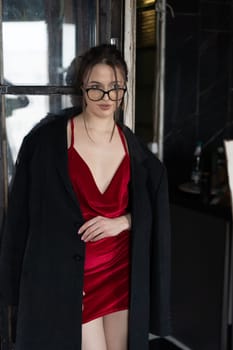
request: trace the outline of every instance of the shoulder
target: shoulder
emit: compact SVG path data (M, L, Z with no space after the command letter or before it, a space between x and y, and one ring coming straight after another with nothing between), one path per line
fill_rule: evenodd
M27 136L28 137L32 137L37 134L42 132L46 132L47 129L55 128L60 126L65 122L66 124L67 120L80 113L80 109L74 108L68 108L62 110L57 113L49 113L34 126Z
M29 156L33 154L35 150L39 148L42 144L46 146L47 145L54 141L62 135L66 129L67 121L74 116L80 113L80 109L72 107L74 108L63 109L57 113L49 113L36 124L29 132L24 138L19 152L17 162L22 155L27 154Z
M66 125L68 120L69 119L76 115L80 113L80 109L73 107L74 108L70 108L64 109L56 113L49 113L36 124L25 137L24 139L24 143L30 143L35 141L41 138L42 138L45 142L47 137L53 137L60 130L62 131Z
M130 128L123 124L119 123L119 125L121 128L125 136L130 149L132 153L136 158L140 160L146 165L150 167L154 167L157 169L161 169L161 171L163 170L164 166L164 165L158 158L155 154L151 152L145 142L136 135L135 134Z
M161 184L166 183L167 181L166 169L164 163L159 160L157 156L150 151L146 144L125 125L120 125L125 136L127 141L131 159L131 161L137 164L137 167L142 168L146 171L147 175L148 186L153 193L157 191Z

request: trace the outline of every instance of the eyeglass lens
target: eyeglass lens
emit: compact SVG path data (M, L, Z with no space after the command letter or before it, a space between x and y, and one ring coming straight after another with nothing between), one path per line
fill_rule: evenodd
M94 101L102 100L101 99L105 96L103 95L107 94L110 100L116 101L122 99L124 95L125 91L125 89L121 88L117 89L113 89L106 91L105 91L101 89L94 89L90 88L86 90L89 98L90 99Z

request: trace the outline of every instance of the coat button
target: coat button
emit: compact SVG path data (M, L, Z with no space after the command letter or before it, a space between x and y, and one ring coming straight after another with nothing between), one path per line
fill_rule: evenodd
M78 254L77 254L73 256L73 259L76 261L82 261L83 260L83 256L82 256Z

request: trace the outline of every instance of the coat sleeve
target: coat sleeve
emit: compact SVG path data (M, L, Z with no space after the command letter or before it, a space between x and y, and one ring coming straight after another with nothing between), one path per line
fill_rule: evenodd
M150 188L154 190L151 195L152 201L153 220L151 240L151 265L150 276L151 280L150 297L150 333L161 336L165 336L169 335L171 330L170 319L170 260L171 250L170 227L170 220L169 203L166 171L163 165L161 167L161 174L156 189L153 179L155 176L155 167L150 175L151 179L151 184Z
M20 149L16 163L14 176L11 182L9 200L9 204L3 232L3 236L1 244L0 261L0 305L17 305L18 301L19 287L21 270L28 230L28 199L29 175L29 148L27 144L27 139L25 138Z

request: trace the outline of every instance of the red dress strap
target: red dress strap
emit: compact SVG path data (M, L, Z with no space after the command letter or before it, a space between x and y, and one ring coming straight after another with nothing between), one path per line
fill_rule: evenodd
M70 122L71 122L71 143L70 147L73 147L74 143L74 118L72 118Z
M128 148L127 147L125 138L123 132L119 126L117 125L121 139L124 149L126 154L128 154Z

